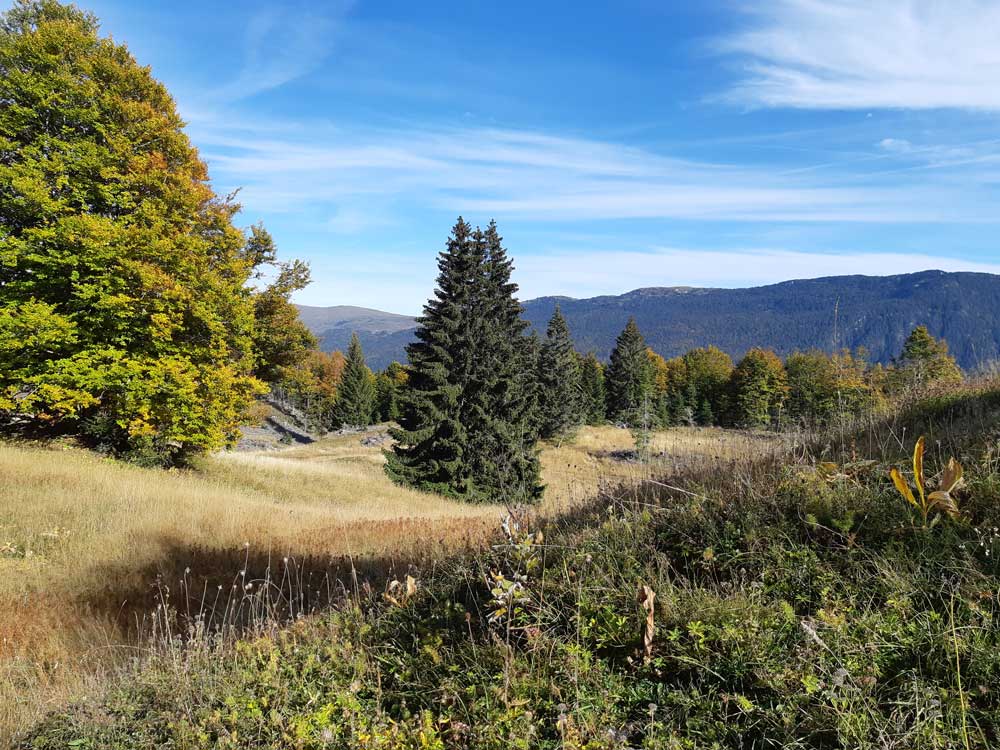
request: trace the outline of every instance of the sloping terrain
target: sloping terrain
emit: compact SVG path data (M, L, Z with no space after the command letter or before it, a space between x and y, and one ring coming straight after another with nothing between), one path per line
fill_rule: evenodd
M250 611L242 597L245 584L275 586L284 574L295 575L295 597L282 586L284 610L311 611L349 587L369 580L380 590L389 574L403 575L409 565L446 558L497 529L503 505L471 505L393 485L384 473L382 450L388 444L383 426L360 432L325 436L307 444L278 444L273 434L255 437L259 449L202 458L195 470L148 469L111 460L62 442L36 444L0 441L0 748L12 732L74 695L93 693L93 683L132 657L164 597L180 611L202 612L213 623L221 616L244 618ZM781 443L733 432L679 429L656 433L651 447L658 459L652 466L619 459L633 443L626 429L582 428L573 444L545 445L541 454L545 499L538 512L550 517L588 502L605 482L635 482L671 466L705 466Z
M515 514L492 547L417 571L386 590L353 596L338 610L281 628L265 621L254 635L233 645L197 638L185 645L174 643L96 701L50 716L23 745L38 750L71 747L366 748L681 748L797 748L834 749L993 748L1000 742L1000 607L995 596L1000 584L1000 435L996 428L1000 394L993 388L937 397L895 423L828 442L821 456L841 462L836 473L806 456L757 452L678 470L628 491L609 489L578 511L554 520ZM958 499L964 517L924 526L885 476L888 465L904 465L910 445L892 437L921 431L928 435L927 475L933 476L953 452L966 467L967 482ZM858 451L868 445L872 463L858 461Z

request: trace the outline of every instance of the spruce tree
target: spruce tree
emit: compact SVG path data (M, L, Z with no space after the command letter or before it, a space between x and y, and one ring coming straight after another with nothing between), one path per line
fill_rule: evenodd
M604 369L594 353L590 352L580 359L580 373L584 404L584 417L588 424L595 425L603 423L605 418L606 402L604 379Z
M338 390L335 412L335 419L338 426L361 427L371 424L375 405L375 387L374 378L366 363L360 342L356 333L351 338L348 350L346 364Z
M539 430L541 438L550 439L566 435L582 422L582 391L579 361L565 320L558 305L548 325L538 364L539 402Z
M701 401L697 411L695 414L695 420L699 426L712 426L715 421L715 417L708 399L704 397Z
M669 396L669 412L671 425L681 425L688 424L690 414L684 397L682 392L678 391Z
M376 375L376 411L378 420L384 422L397 420L400 414L398 399L399 390L406 382L408 376L406 370L399 362L392 361L385 370Z
M415 334L416 341L407 346L410 378L401 395L399 428L389 431L396 444L387 455L386 472L396 481L427 490L455 496L466 496L470 490L468 435L461 418L460 407L469 385L470 363L475 342L472 332L471 312L475 292L481 281L483 263L472 241L472 228L460 217L452 230L445 251L439 255L437 285L434 296L425 306Z
M532 502L540 498L543 488L540 482L540 465L536 448L538 436L537 415L539 392L535 390L535 374L528 357L533 350L524 334L529 324L522 319L523 308L516 297L518 286L511 281L513 264L504 247L495 223L491 221L483 235L484 271L477 321L479 338L475 360L478 365L470 399L478 407L473 409L468 423L472 442L472 466L480 494L493 501Z
M520 305L514 297L517 287L510 280L512 266L493 223L486 232L474 230L460 217L438 262L439 272L435 295L424 308L414 342L407 349L410 364L408 382L401 392L399 428L390 431L397 444L387 455L386 471L395 481L471 500L504 500L511 503L540 497L538 458L534 447L537 437L532 418L531 368L526 367L528 347Z
M625 328L617 338L605 376L605 383L608 419L632 425L638 423L645 411L651 409L653 375L645 341L636 324L634 318L630 318Z

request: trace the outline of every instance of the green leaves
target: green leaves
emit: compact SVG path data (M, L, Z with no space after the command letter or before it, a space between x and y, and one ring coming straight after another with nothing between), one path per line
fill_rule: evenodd
M161 452L167 463L192 452L217 448L231 441L261 385L253 376L254 357L265 348L254 339L255 330L276 332L262 358L277 359L303 341L288 318L287 290L308 280L302 265L282 266L280 289L256 309L248 283L260 263L274 263L274 247L264 229L255 226L250 241L231 222L239 207L214 195L207 183L207 171L187 137L168 91L120 45L98 35L96 18L52 0L17 3L0 22L0 185L0 354L0 409L89 428L98 442L118 452Z
M747 353L734 370L731 380L733 413L731 421L738 427L766 427L777 420L788 396L787 374L779 357L772 351L758 348L754 348Z

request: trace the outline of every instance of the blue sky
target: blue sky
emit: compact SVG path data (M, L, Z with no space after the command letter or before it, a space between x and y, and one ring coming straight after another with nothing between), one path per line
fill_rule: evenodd
M764 3L621 0L617 2L278 2L83 0L109 32L170 88L221 193L241 186L242 223L265 222L284 255L309 260L315 281L296 301L319 305L351 304L415 313L433 289L435 259L457 214L482 225L495 217L516 263L523 296L616 294L641 286L748 286L788 279L847 273L885 274L931 268L1000 272L1000 128L1000 4L973 0L774 0Z

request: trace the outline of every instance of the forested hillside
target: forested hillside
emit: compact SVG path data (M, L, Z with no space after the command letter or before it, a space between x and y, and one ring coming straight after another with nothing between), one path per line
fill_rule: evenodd
M754 346L773 348L780 356L815 347L866 347L873 362L889 363L915 325L926 325L931 333L948 341L959 364L969 371L1000 357L1000 328L995 319L1000 307L1000 275L930 271L887 277L850 276L794 281L749 289L644 288L622 295L580 299L548 297L525 302L525 317L536 330L543 332L558 303L571 329L577 350L593 350L606 361L615 338L633 315L651 347L666 358L696 348L713 344L737 359ZM371 365L381 368L394 359L403 360L403 348L412 336L410 331L379 332L357 329ZM311 326L325 350L345 349L352 331L341 328L326 330Z

